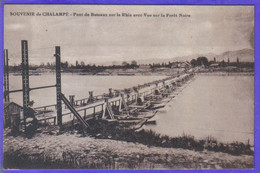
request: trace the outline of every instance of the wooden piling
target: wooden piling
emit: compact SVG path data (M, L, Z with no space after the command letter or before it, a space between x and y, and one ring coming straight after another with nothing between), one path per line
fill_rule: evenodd
M57 117L58 125L61 126L62 126L62 112L61 95L61 74L60 59L61 55L60 52L60 48L61 47L57 46L55 48L56 65L56 89L57 105L56 103L57 107Z

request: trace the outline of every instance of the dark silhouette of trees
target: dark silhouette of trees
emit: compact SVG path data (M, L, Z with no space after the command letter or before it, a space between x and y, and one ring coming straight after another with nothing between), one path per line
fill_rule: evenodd
M68 68L68 62L67 61L65 62L61 62L61 68Z
M194 67L198 65L197 62L197 60L196 59L192 59L190 62L190 64Z
M193 67L198 66L203 66L201 65L207 66L211 65L210 64L207 58L205 57L198 57L195 61L195 59L192 59L190 62Z
M209 66L209 62L207 58L205 57L199 57L198 59L197 57L197 61L198 65L200 65Z
M126 67L126 66L130 65L126 62L124 61L122 62L122 66Z
M131 63L132 66L137 66L137 63L134 59Z

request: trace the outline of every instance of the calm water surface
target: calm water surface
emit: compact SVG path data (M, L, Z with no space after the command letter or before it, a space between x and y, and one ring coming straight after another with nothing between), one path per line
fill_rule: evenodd
M176 98L166 105L166 107L158 112L154 118L157 122L157 125L143 127L146 129L151 129L156 132L174 137L175 136L180 136L183 134L193 135L198 139L204 139L209 136L213 137L219 141L226 142L231 142L236 141L245 142L249 139L252 145L254 142L254 80L253 76L196 76L194 81L190 83L178 94Z
M166 78L165 76L92 76L73 74L62 74L62 91L67 97L70 95L75 95L75 99L80 99L89 97L89 91L93 91L95 95L100 95L104 93L108 93L108 88L118 89L122 89L132 87L137 85L142 84L156 80ZM34 100L34 107L43 106L52 104L56 104L56 88L46 88L48 89L34 90L30 92L30 100ZM30 87L35 87L56 84L55 74L47 74L49 73L38 76L30 76ZM10 90L17 89L22 89L22 76L16 76L10 75ZM16 102L22 106L22 92L18 93L11 93L10 98L11 100Z
M158 124L151 126L145 126L144 129L151 129L161 134L165 134L171 136L180 136L183 134L193 135L198 139L202 139L211 136L223 142L231 142L236 141L245 142L249 139L252 145L254 141L254 80L253 76L196 76L194 80L187 85L171 102L167 104L165 108L161 109L154 118ZM62 74L62 91L68 98L68 95L74 95L79 99L88 97L88 91L94 91L94 96L108 92L108 88L120 89L130 87L159 79L165 78L165 76L82 76L75 74ZM56 100L56 88L50 88L48 89L31 91L31 100L35 101L34 107L45 105L55 104ZM30 87L55 84L55 74L44 74L40 76L30 76ZM21 82L21 76L10 76L10 89L19 89L22 87ZM14 101L22 105L22 93L16 93L10 95L12 101Z

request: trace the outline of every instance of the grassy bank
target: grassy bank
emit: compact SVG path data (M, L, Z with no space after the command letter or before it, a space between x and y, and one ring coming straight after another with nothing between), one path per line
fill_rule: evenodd
M207 137L209 138L199 140L194 138L194 136L186 135L185 134L179 137L170 137L166 135L161 135L150 130L150 131L143 130L137 131L119 128L114 124L109 124L99 121L92 124L95 130L88 132L93 136L97 138L120 140L139 143L149 146L163 147L172 148L180 148L192 150L199 151L207 150L217 152L222 152L234 155L254 155L254 151L251 150L251 146L249 144L245 144L241 142L223 143L218 141L212 137Z
M13 137L13 136L4 135L3 148L3 152L4 168L7 169L207 169L236 168L253 168L254 164L254 157L249 155L234 156L229 154L204 150L205 151L194 151L183 149L156 147L130 142L104 139L97 139L88 136L84 137L80 134L72 134L67 132L62 134L54 134L52 135L40 133L29 139L22 136Z

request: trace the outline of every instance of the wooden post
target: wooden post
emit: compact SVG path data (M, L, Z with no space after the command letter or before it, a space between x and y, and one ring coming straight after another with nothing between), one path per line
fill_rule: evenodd
M93 103L94 102L93 91L89 91L89 97L87 101L87 103Z
M27 40L23 40L21 41L22 53L22 78L23 96L23 110L24 124L24 128L26 132L26 117L29 104L30 97L29 92L30 92L29 85L29 70L28 53L28 44Z
M113 94L112 88L109 88L109 96L111 99L114 95Z
M69 98L71 105L74 106L75 104L74 99L75 95L70 95ZM76 101L76 103L77 103L77 102Z
M8 51L6 48L4 51L4 96L5 102L9 102L10 101L9 94L9 70L8 59L9 61L8 56Z
M57 121L59 126L62 126L62 112L61 95L61 72L60 59L61 55L60 57L60 48L61 47L57 46L55 48L55 55L54 55L56 58L56 87L57 103Z
M72 126L74 126L74 117L73 115Z
M119 112L121 112L122 108L122 98L123 100L122 96L122 94L119 100Z
M104 104L102 106L103 113L102 114L102 119L105 119L105 116L107 104L107 99L105 99Z
M29 101L30 100L29 93L29 70L28 53L28 44L27 40L22 40L21 45L22 43L22 74L23 90L23 105L24 107L28 107Z

